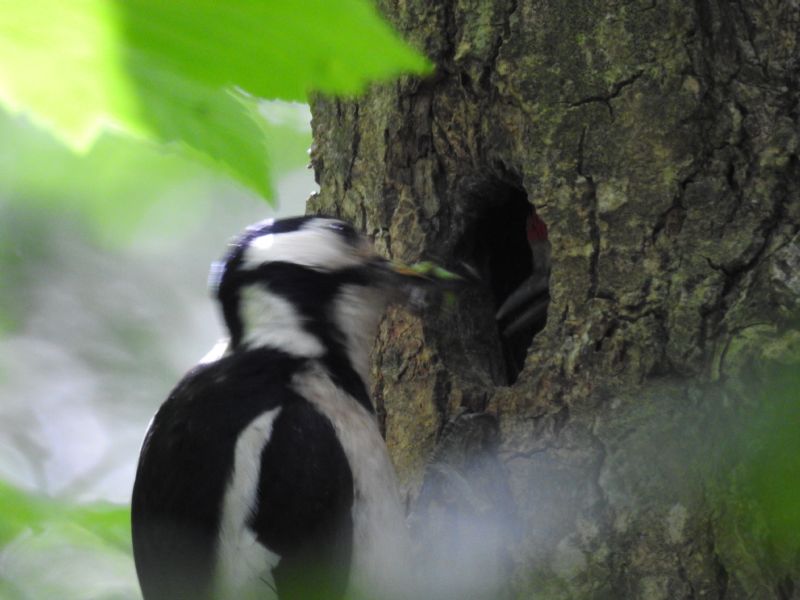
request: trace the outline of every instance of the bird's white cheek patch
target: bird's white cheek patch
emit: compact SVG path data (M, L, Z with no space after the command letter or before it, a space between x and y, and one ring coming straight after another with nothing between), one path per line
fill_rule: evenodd
M326 351L318 338L305 330L301 316L291 302L269 291L259 283L242 289L240 302L244 333L243 338L244 345L251 348L260 347L271 347L295 356L308 357L319 357Z
M223 499L219 536L217 571L217 598L274 598L274 583L272 579L272 570L281 558L259 543L254 533L247 525L256 507L262 453L271 436L273 425L282 408L278 407L262 414L253 420L240 434L235 447L233 471Z

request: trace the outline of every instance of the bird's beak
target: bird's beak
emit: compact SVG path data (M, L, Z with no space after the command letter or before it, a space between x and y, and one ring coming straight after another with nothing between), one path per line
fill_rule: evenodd
M401 283L421 285L429 284L438 285L446 283L453 283L460 282L464 279L459 275L447 270L431 262L422 262L411 265L406 265L402 263L380 259L382 262L382 268L390 272L397 282Z
M378 279L386 290L390 292L390 302L400 303L418 309L428 305L432 302L438 302L438 298L450 299L456 288L463 283L462 277L430 262L425 262L409 265L381 258L375 265L378 269Z
M401 276L416 277L424 278L425 276L421 273L408 266L401 263L391 262L390 260L389 264L389 268L396 274Z

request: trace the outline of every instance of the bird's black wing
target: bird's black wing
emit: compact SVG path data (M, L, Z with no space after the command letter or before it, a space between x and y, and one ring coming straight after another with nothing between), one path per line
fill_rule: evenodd
M301 360L268 350L233 355L191 371L160 408L146 436L137 471L132 500L132 523L134 559L145 599L211 598L222 503L232 470L236 443L241 432L261 413L280 407L269 442L263 450L259 484L260 504L251 524L260 542L283 557L274 574L282 597L290 597L292 587L284 574L295 570L299 560L319 563L323 572L336 571L336 577L328 576L322 583L340 589L341 567L346 569L349 563L351 532L352 474L330 423L289 387L290 378L303 366Z

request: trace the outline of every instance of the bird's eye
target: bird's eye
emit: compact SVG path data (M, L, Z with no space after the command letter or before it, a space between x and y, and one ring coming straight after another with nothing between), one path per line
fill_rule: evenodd
M327 225L328 228L336 231L343 232L347 230L348 226L344 223L333 221L334 222L329 222Z
M327 223L326 222L326 227L334 231L344 239L348 243L352 245L356 245L360 237L358 233L353 227L346 223L337 221L332 221Z

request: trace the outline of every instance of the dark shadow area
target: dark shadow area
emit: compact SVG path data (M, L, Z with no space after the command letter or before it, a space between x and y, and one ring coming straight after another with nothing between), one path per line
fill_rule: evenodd
M522 368L532 339L545 326L548 306L549 250L546 227L538 218L522 187L506 181L496 180L477 187L470 193L472 212L467 216L467 225L456 249L456 256L463 257L489 289L493 301L492 315L495 319L502 346L507 384L513 384ZM547 246L547 255L543 259L541 249Z

